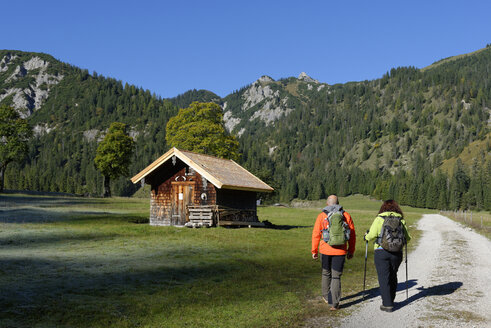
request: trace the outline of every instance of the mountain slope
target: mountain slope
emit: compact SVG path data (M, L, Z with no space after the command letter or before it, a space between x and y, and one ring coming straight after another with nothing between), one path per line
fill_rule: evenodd
M46 54L1 50L0 55L0 95L1 103L14 106L34 125L35 137L32 141L28 159L21 167L21 174L17 174L20 168L13 164L6 172L6 188L71 192L96 195L101 193L101 176L95 169L93 162L97 141L101 139L111 123L117 121L128 124L131 133L137 144L130 172L135 172L153 160L157 154L162 153L168 148L165 143L165 126L168 119L177 113L177 109L173 104L154 95L147 91L111 78L106 78L79 68L60 62ZM124 178L114 181L115 194L130 194L137 188Z
M272 175L277 183L281 199L286 201L294 197L316 199L330 193L371 192L377 187L371 184L384 178L384 172L396 173L402 171L410 172L418 180L417 184L423 183L425 178L438 170L444 160L463 155L468 163L478 160L481 168L485 168L489 157L489 148L482 148L479 154L469 155L463 151L468 144L490 137L490 82L491 47L472 54L445 61L424 71L410 67L393 69L381 79L330 86L322 84L309 83L293 78L277 81L264 77L224 99L223 104L228 127L240 136L244 164L254 171ZM416 198L419 190L414 190L412 198ZM449 197L441 202L450 202ZM414 183L408 180L406 186Z
M36 136L26 163L8 169L6 187L16 189L34 189L92 194L100 193L101 178L92 165L96 144L112 121L127 122L137 143L137 149L130 171L137 172L167 149L165 142L165 126L169 118L194 101L213 101L223 106L226 128L238 137L243 155L242 164L277 187L276 199L287 201L293 198L317 199L333 192L343 195L355 192L400 198L407 203L423 202L421 195L428 192L411 186L430 185L429 179L440 178L439 174L434 175L445 160L461 157L464 163L474 163L473 158L477 158L480 170L484 170L489 160L489 146L468 154L467 150L470 144L488 145L483 140L490 135L490 89L491 47L473 53L440 61L422 70L410 67L392 69L380 79L332 85L319 82L305 74L275 81L267 75L223 98L207 90L191 90L168 101L141 89L59 62L50 55L0 50L0 103L14 105L35 126ZM119 179L112 188L116 194L130 194L136 189L125 179ZM441 207L451 202L449 196L442 196ZM450 186L452 177L448 175L444 194ZM403 188L396 184L393 179L398 179ZM379 193L389 189L387 196ZM461 201L461 194L454 205Z

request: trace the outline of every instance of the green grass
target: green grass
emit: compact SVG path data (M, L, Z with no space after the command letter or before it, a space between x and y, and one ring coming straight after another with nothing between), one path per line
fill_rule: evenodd
M469 56L476 54L487 49L488 48L482 48L470 53L459 55L453 56L446 58L444 58L436 62L435 62L428 66L421 69L422 72L436 67L444 63L447 63L453 61Z
M463 150L458 156L447 159L443 161L439 168L443 171L450 175L452 175L456 163L459 158L466 167L471 167L475 159L480 157L482 153L487 153L489 146L491 143L491 132L486 135L485 139L481 140L477 140L467 145Z
M320 298L320 263L311 259L310 250L312 225L323 204L316 208L259 207L259 220L269 220L283 229L227 229L223 228L195 229L168 227L156 227L134 223L148 218L149 199L89 199L69 197L48 197L17 195L0 196L0 327L274 327L295 327L311 316L331 315ZM352 304L359 300L363 282L364 244L361 237L377 213L380 203L360 195L341 199L342 205L350 212L354 220L358 235L356 257L346 264L342 281L345 304ZM404 211L413 236L419 236L413 225L425 210L404 207ZM377 287L373 264L373 250L369 251L368 288Z
M491 213L487 211L469 211L465 212L459 211L441 211L441 214L470 227L471 227L479 233L487 237L487 238L491 238Z

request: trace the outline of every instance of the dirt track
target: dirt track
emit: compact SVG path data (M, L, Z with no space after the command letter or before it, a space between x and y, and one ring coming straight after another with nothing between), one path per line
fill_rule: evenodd
M336 319L332 317L316 318L306 324L307 326L326 327L485 327L491 327L491 243L488 239L457 223L441 215L425 215L418 223L418 229L424 231L416 249L408 256L409 298L406 300L405 279L405 263L403 262L399 270L399 283L394 312L388 313L380 311L381 299L376 289L372 290L365 301L358 305L341 309L352 314L341 319Z

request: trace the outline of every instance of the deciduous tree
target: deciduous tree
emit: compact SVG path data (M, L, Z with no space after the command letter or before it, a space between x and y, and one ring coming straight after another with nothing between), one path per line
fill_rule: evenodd
M97 148L96 155L94 161L97 168L104 176L103 189L103 197L111 197L110 180L122 176L127 176L129 172L128 168L131 162L131 157L134 150L134 141L128 134L126 130L127 128L125 124L117 122L111 124L108 132Z
M216 103L205 103L193 102L188 108L180 109L177 115L171 118L167 123L166 136L167 143L171 146L182 149L229 159L237 160L240 156L238 150L239 144L235 137L228 134L224 126L222 109Z
M3 192L4 188L4 177L6 168L8 164L15 161L19 162L27 155L28 149L28 141L32 134L32 129L26 119L21 118L20 116L14 108L5 106L0 106L0 192Z

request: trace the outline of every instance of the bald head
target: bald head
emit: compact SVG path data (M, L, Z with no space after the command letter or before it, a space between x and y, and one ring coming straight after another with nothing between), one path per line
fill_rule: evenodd
M338 199L339 198L335 195L331 195L327 198L327 202L326 202L328 206L335 205L339 204Z

